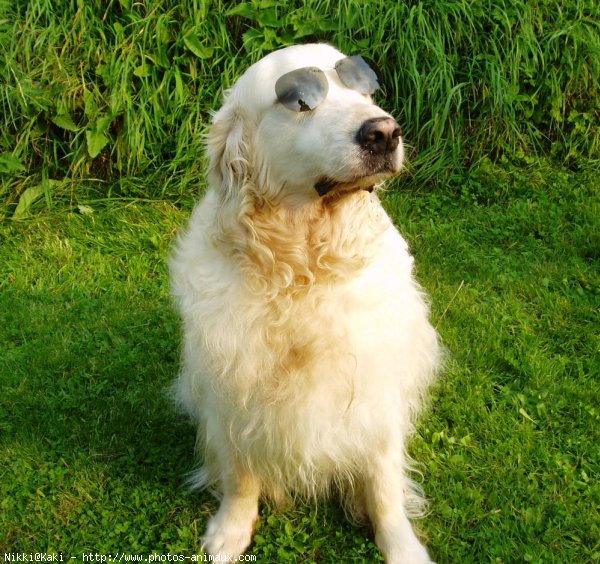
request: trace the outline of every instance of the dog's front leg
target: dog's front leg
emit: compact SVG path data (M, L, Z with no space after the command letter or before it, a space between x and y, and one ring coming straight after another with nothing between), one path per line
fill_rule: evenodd
M256 479L236 461L232 461L228 468L222 468L223 496L218 512L209 521L205 534L202 539L202 547L205 552L213 556L219 556L221 561L227 561L227 557L236 558L242 555L250 544L258 514L258 503L260 492L260 487Z
M417 538L413 530L405 511L407 486L409 478L404 475L402 460L396 454L389 454L372 461L367 475L365 479L365 494L368 513L375 531L375 540L383 555L387 564L423 564L432 562L426 549Z

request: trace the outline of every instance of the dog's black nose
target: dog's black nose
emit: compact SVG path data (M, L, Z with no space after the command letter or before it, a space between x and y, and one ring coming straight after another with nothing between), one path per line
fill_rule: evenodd
M401 133L401 129L398 123L392 117L381 117L367 120L362 124L356 135L356 141L362 147L372 153L380 155L384 155L393 152L398 146Z

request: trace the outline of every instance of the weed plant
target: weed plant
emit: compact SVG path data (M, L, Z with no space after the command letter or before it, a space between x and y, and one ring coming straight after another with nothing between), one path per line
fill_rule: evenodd
M600 149L600 24L598 2L590 0L396 2L387 0L299 0L283 3L271 0L254 0L247 2L154 0L145 2L119 1L31 0L27 2L0 0L0 198L14 210L18 198L29 188L23 206L43 195L47 204L66 195L72 199L83 193L153 198L176 197L193 189L202 177L201 137L222 93L249 64L273 49L296 42L328 41L348 53L360 53L373 59L385 85L378 101L398 117L410 148L410 164L417 183L446 180L472 167L482 156L520 158L535 154L550 154L560 162L598 164Z

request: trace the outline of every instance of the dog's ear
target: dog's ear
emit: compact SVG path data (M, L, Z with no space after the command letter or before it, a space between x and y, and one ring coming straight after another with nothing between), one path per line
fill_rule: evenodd
M207 152L209 159L209 165L208 174L211 185L215 187L225 202L241 191L248 182L250 175L250 160L245 128L244 119L240 111L231 102L226 102L223 107L214 115L212 124L209 130L207 138Z

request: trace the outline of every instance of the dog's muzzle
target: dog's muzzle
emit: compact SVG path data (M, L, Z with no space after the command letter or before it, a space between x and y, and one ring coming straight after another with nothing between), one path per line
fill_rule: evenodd
M386 175L394 175L394 168L391 164L393 153L399 148L401 133L401 129L398 123L391 117L379 117L366 120L359 128L354 139L363 151L365 167L365 177L381 174ZM322 177L315 184L314 188L321 197L330 192L338 186L351 184L353 182L337 180L327 177ZM361 186L362 188L372 192L373 186Z

